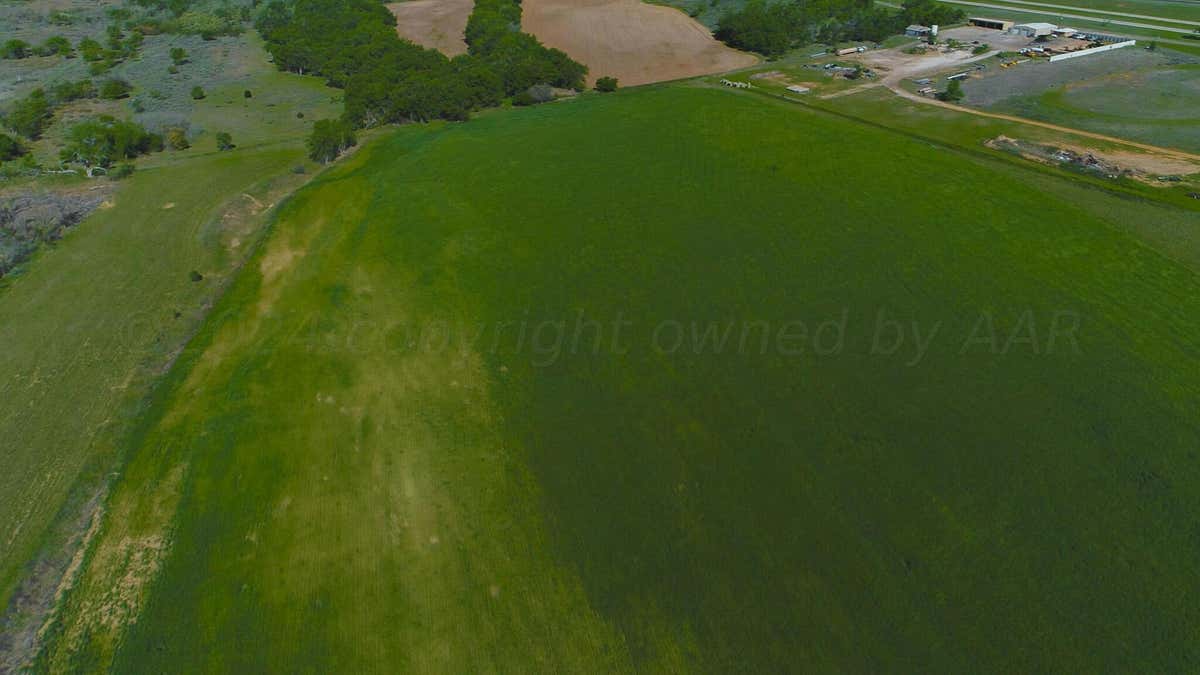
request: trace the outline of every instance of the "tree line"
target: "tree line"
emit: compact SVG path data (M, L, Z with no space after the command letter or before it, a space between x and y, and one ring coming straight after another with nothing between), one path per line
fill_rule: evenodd
M733 47L770 56L778 56L793 48L812 43L833 44L849 40L880 42L890 36L902 33L908 24L945 25L962 21L965 15L962 10L931 0L907 0L899 12L876 6L869 0L793 0L782 2L769 2L765 0L752 0L743 7L725 14L720 20L714 36Z
M255 24L280 70L322 76L330 85L345 89L345 111L341 123L318 126L310 143L314 159L329 162L331 149L344 148L353 135L346 130L389 123L466 119L471 111L498 105L505 97L514 97L537 85L582 89L587 69L560 50L545 47L535 37L520 31L521 8L518 0L478 0L464 31L469 53L451 58L398 37L393 14L375 0L272 0L261 12Z

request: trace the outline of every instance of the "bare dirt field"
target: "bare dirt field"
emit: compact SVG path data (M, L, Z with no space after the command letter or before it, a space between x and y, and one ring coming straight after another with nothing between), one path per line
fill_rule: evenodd
M524 0L522 28L549 46L559 48L589 67L589 83L602 76L614 76L623 87L721 72L753 65L757 57L727 47L714 39L708 29L675 8L645 4L639 0Z
M462 37L469 16L473 7L473 0L411 0L407 2L391 3L386 6L397 19L397 31L400 36L422 46L436 49L451 57L467 52L467 45Z

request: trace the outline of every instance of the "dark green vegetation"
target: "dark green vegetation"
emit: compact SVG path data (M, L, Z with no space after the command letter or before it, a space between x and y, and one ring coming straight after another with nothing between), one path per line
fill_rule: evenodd
M25 150L20 141L6 134L0 133L0 162L7 161L18 158L24 154Z
M335 159L344 151L356 145L357 141L353 127L344 120L320 120L315 123L312 133L306 142L310 159L323 163L328 163Z
M108 116L102 116L96 119L80 123L72 127L67 136L67 143L62 152L62 160L85 167L88 178L98 169L107 169L118 161L136 158L141 155L162 150L164 143L162 135L149 133L139 125L131 122L118 120Z
M1124 198L1060 176L738 92L669 85L478 118L470 124L404 128L371 145L299 193L282 208L270 239L180 360L141 423L80 582L68 596L40 667L157 671L473 672L654 670L1019 672L1186 671L1198 658L1195 559L1200 506L1200 356L1200 274L1148 247L1128 223L1195 222L1196 212Z
M964 96L964 92L960 80L951 80L944 91L938 93L937 98L940 100L950 102L958 102L962 100Z
M477 3L465 30L471 53L450 59L436 50L423 48L399 38L395 32L395 18L384 6L372 0L297 0L291 3L274 0L264 8L256 23L279 67L293 72L321 75L330 85L346 88L346 119L355 126L368 127L386 123L440 119L463 120L474 110L489 107L538 83L581 89L586 68L566 56L562 51L545 47L532 36L520 31L520 5L512 0L487 0Z
M725 14L717 26L715 36L731 46L772 56L778 56L795 47L816 42L832 44L847 40L865 40L881 42L889 37L903 32L906 25L915 23L948 25L962 20L965 15L961 10L940 3L935 0L907 0L900 12L877 6L870 0L836 0L772 2L753 0L740 8Z
M617 90L618 86L618 82L617 78L608 76L598 77L594 86L595 90L600 92L609 93Z

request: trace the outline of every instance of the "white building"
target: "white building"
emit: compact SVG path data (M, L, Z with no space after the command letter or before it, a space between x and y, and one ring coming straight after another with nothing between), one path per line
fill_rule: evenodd
M1052 35L1057 27L1053 24L1038 22L1014 25L1007 33L1015 35L1019 35L1030 38L1034 38Z

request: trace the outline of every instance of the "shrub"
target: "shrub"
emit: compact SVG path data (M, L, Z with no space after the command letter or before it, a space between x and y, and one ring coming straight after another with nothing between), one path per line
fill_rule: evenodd
M43 89L36 89L27 96L15 102L3 119L5 126L14 131L31 139L38 139L51 119L52 113L50 102Z
M25 154L26 150L18 140L8 135L0 133L0 161L9 161Z
M186 50L181 47L174 47L170 49L169 55L173 62L177 66L186 63L188 59L188 54Z
M205 98L205 93L202 87L198 86L194 86L191 91L191 98L195 100L200 100Z
M97 88L91 79L82 79L77 81L59 83L53 86L50 91L50 95L55 104L62 104L81 99L95 98L98 94Z
M248 89L243 91L243 97L246 99L252 98L252 94L251 90Z
M175 74L179 73L179 68L175 65L170 65L167 70L169 74Z
M22 40L16 39L11 39L0 45L0 58L7 59L22 59L30 56L32 52L29 44Z
M204 276L196 270L192 270L189 274L189 280L194 283L197 283L203 280Z
M132 85L126 81L115 78L105 80L100 86L99 91L100 98L108 100L115 100L127 97L132 89Z
M216 144L219 151L224 151L233 149L235 147L232 141L232 138L230 134L226 132L218 132L216 135Z
M594 87L597 92L614 92L618 87L618 82L617 78L606 76L597 79Z
M199 35L206 40L211 40L220 35L235 35L241 32L239 17L227 15L223 16L213 13L190 10L181 15L170 27L173 32Z
M134 173L135 167L133 163L129 162L124 162L117 165L110 170L108 174L108 177L113 180L120 180L129 177Z
M977 55L983 54L990 50L990 45L985 43L981 43L972 50L972 54Z
M321 163L327 163L332 161L344 151L356 144L356 138L352 127L343 120L330 120L326 119L317 121L307 142L310 158Z
M187 138L186 130L182 127L170 127L165 130L165 137L166 143L172 150L183 150L189 148L190 144Z
M70 58L74 56L74 49L68 39L62 36L54 36L47 39L39 49L39 55L48 56L58 54Z
M103 46L98 42L91 38L84 38L78 43L77 48L84 60L91 62L98 61L103 58Z
M957 102L963 99L964 95L961 83L957 80L951 80L947 86L946 90L938 94L937 99L948 102Z

